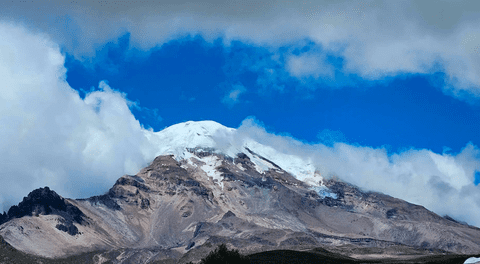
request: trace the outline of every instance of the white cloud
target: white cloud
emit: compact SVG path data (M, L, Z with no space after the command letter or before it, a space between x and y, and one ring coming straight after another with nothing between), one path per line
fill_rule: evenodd
M273 48L309 39L322 46L326 52L345 58L344 72L357 74L368 79L376 80L402 73L429 73L444 68L448 92L459 97L465 92L479 96L480 78L480 39L478 31L480 6L479 1L364 1L360 2L327 0L310 2L286 1L244 1L238 2L210 1L167 1L121 2L109 1L82 1L65 3L65 1L5 2L0 11L0 18L18 20L48 33L78 56L93 54L94 49L126 32L131 32L132 46L146 50L172 39L189 34L199 34L210 40L223 37L227 46L233 39ZM293 57L288 65L295 76L322 76L327 68L322 57L317 63L311 56L308 60L313 67L294 67L300 58Z
M422 205L440 215L446 214L480 227L480 186L474 185L475 171L480 171L480 148L468 143L458 154L437 153L424 149L417 150L413 149L399 153L388 154L386 149L351 145L343 143L334 143L331 147L321 144L305 144L290 137L280 136L266 132L264 128L251 119L246 119L238 130L238 142L244 136L251 137L264 144L284 153L294 154L313 161L318 171L325 177L336 176L343 180L356 185L364 189L382 192L409 202Z
M119 176L126 173L133 174L153 159L155 152L145 136L148 131L144 130L128 108L133 104L126 99L125 95L111 89L105 82L101 82L98 90L88 93L83 100L76 91L69 87L65 79L64 59L57 45L44 35L30 32L22 27L11 24L0 23L0 84L0 125L0 166L1 170L0 201L0 209L8 209L8 206L18 202L34 188L48 186L67 197L86 197L100 194L108 190Z
M328 129L324 129L317 134L317 137L320 141L322 143L325 145L330 146L337 142L342 142L346 141L346 138L344 134L340 131L336 131Z
M299 55L291 55L287 58L285 68L291 75L300 79L311 77L313 77L316 79L320 77L328 77L333 79L334 75L334 71L333 66L325 62L325 57L320 54L303 54Z
M240 102L240 95L246 92L246 88L242 85L240 84L236 84L238 85L234 85L230 91L222 98L222 103L226 104L227 106L231 108L232 107L236 104Z

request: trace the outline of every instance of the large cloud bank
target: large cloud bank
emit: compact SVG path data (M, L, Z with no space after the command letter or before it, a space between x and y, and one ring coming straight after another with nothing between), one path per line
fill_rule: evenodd
M99 88L87 94L83 99L65 81L64 59L57 45L45 35L30 32L23 28L10 24L0 23L0 90L0 170L0 204L5 208L20 201L22 197L35 188L47 185L67 197L86 197L104 193L122 174L134 174L154 158L160 148L149 141L151 131L144 129L129 110L132 105L125 95L113 90L104 82L100 83ZM385 149L350 145L342 143L334 143L330 146L319 144L306 144L288 137L271 134L251 119L246 119L236 132L236 141L240 142L247 136L284 153L295 154L311 161L323 176L336 176L366 189L380 191L424 206L440 215L447 214L461 220L480 226L480 188L474 184L475 171L480 171L480 151L476 146L469 144L459 153L453 154L444 153L438 154L428 150L411 150L389 155Z
M307 144L286 136L280 136L269 133L253 119L246 119L237 131L238 142L247 137L272 147L283 153L297 155L311 162L323 177L336 177L365 189L382 192L409 202L422 205L440 215L447 215L480 227L480 186L475 185L475 172L480 170L480 148L468 143L459 153L453 154L444 153L440 154L424 149L411 149L400 153L388 154L386 149L361 146L342 143L334 143L331 147L323 144Z
M65 82L64 58L57 45L44 35L27 32L24 28L3 23L0 26L0 80L0 147L0 209L7 209L11 205L19 202L21 198L37 187L49 186L66 197L86 197L103 193L124 173L135 173L154 157L145 135L145 131L130 111L129 102L124 95L109 88L103 81L97 90L86 95L84 99Z
M61 1L10 1L3 3L0 17L15 19L23 19L24 23L48 32L59 43L78 56L93 54L95 48L127 32L131 34L132 46L145 50L175 38L190 34L198 34L208 39L223 38L227 46L233 39L274 49L280 46L287 45L308 39L320 47L318 52L309 52L305 54L286 54L285 69L296 78L334 77L332 66L326 60L326 55L333 55L345 59L341 71L348 74L354 74L370 80L377 80L402 73L427 74L440 71L445 73L445 91L455 96L462 97L466 94L478 96L480 83L480 34L477 29L480 24L480 2L476 1L321 1L218 1L214 0L202 1Z

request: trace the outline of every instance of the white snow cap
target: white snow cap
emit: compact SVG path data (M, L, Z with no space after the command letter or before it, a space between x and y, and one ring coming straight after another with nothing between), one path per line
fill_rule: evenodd
M199 121L197 122L191 121L186 122L173 125L161 131L154 133L152 139L159 147L158 155L174 154L177 159L187 158L188 149L200 148L205 149L217 149L217 144L214 137L228 136L234 133L235 129L228 128L214 121Z
M190 158L192 154L188 149L199 149L210 150L216 153L234 157L239 153L244 153L255 163L258 171L262 172L269 169L275 169L274 165L260 158L260 156L272 162L298 179L314 186L321 186L322 177L315 172L315 168L309 160L305 160L297 156L279 152L272 146L267 146L247 137L243 134L237 133L236 129L226 127L214 121L189 121L173 125L161 131L151 134L151 139L159 148L157 155L164 155L173 154L177 160Z

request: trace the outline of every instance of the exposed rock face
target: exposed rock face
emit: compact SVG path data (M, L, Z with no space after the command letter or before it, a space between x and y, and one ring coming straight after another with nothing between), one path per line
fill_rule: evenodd
M78 234L78 229L73 223L82 224L86 223L84 218L86 217L80 209L70 203L53 191L47 187L34 190L17 205L11 207L8 212L3 214L2 223L17 218L21 218L25 216L54 215L58 215L60 217L60 223L56 225L57 229L68 233L73 236Z
M435 251L442 250L450 252L474 254L480 252L480 229L438 216L422 207L379 193L365 192L350 184L334 179L324 179L317 175L310 176L319 184L313 185L300 180L277 164L248 148L234 156L224 155L207 148L187 148L180 157L172 155L161 155L136 175L123 175L106 194L85 199L64 199L46 187L32 192L17 206L4 215L4 222L0 227L0 235L17 249L38 255L56 257L97 250L123 250L121 261L146 262L164 258L179 258L183 256L182 261L187 262L213 249L215 244L226 243L244 253L276 249L302 249L345 246L359 248L411 247Z
M80 224L84 221L82 218L86 216L75 206L68 202L54 191L50 190L48 186L44 188L40 188L33 191L18 204L11 207L6 215L7 216L7 220L16 218L20 218L24 216L30 216L42 214L42 215L57 214L64 216L66 216L73 221Z
M207 245L228 243L244 252L281 248L308 248L333 245L353 245L359 247L388 247L394 245L402 245L464 253L480 252L480 230L439 216L421 207L378 193L364 192L349 184L334 179L326 180L321 190L316 190L275 165L263 172L258 171L251 159L243 153L230 160L221 155L197 150L189 159L177 161L173 156L159 156L147 167L134 176L126 175L119 179L107 194L81 200L63 199L47 187L33 191L17 206L8 211L8 222L1 226L0 233L11 244L18 249L45 256L54 257L98 249L137 248L161 258L166 256L165 250L172 252L169 256L179 256L190 251L198 251ZM53 239L59 243L50 243Z

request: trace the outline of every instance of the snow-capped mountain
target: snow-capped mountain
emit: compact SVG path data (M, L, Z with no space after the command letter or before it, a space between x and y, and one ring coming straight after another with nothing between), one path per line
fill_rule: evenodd
M96 251L95 259L117 262L146 263L159 260L171 259L184 263L198 260L220 243L226 243L244 253L251 253L276 249L305 250L323 248L356 258L371 258L379 254L384 257L399 258L451 253L476 254L480 253L480 229L439 216L422 207L380 193L366 192L352 185L336 179L322 177L310 162L292 154L282 152L212 121L182 123L148 135L158 148L157 158L135 175L123 175L106 194L85 199L64 199L48 188L33 191L17 206L13 207L1 218L0 235L15 248L31 254L54 258Z
M238 133L236 129L226 127L214 121L199 121L197 122L189 121L171 126L150 136L152 141L160 148L156 156L173 154L176 160L188 159L192 157L191 150L197 149L219 154L232 158L236 157L237 153L243 153L247 155L255 165L257 170L261 172L271 169L281 168L300 180L308 183L314 186L322 186L322 177L316 172L314 167L309 160L305 160L297 156L279 152L271 147L259 143L245 135Z

